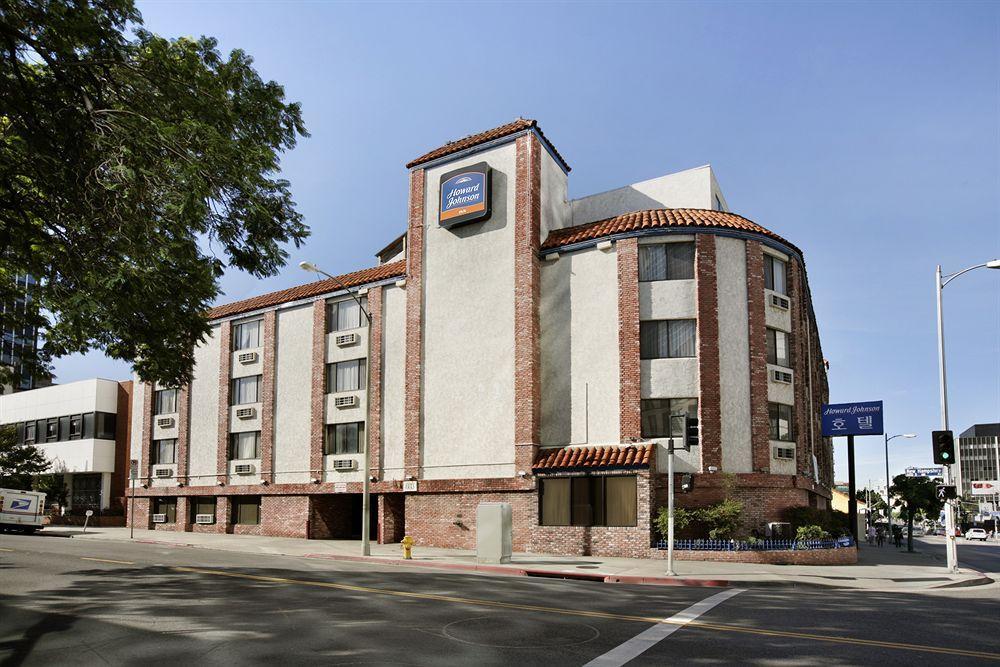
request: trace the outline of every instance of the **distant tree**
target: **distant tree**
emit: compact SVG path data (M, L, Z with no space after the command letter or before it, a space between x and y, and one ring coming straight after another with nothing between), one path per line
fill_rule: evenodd
M146 31L132 0L1 0L0 5L0 304L20 299L13 277L28 274L39 283L31 291L32 308L3 314L5 330L36 326L45 344L22 359L30 373L48 375L53 357L95 349L133 364L141 379L177 387L190 379L194 347L210 331L205 314L219 293L219 279L227 265L260 277L274 275L287 261L286 243L300 244L309 233L293 203L288 182L277 177L280 156L306 134L298 103L286 103L282 86L261 79L247 54L237 49L224 57L211 37L166 39ZM0 386L16 381L14 369L0 367Z
M33 445L18 444L15 429L12 425L0 426L0 487L24 490L31 488L33 476L46 472L51 465L40 449Z
M894 480L889 492L896 497L894 505L899 508L907 524L907 548L909 552L913 552L913 528L914 520L918 513L926 515L937 516L943 506L943 502L937 499L936 490L936 484L928 478L918 477L909 477L905 475L899 475L892 479Z

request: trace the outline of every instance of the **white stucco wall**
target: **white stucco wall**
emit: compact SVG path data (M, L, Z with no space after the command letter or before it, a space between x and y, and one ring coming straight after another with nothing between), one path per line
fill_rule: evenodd
M465 477L513 477L514 368L514 235L516 148L513 142L426 171L424 267L424 349L422 463L425 479ZM492 166L492 218L448 230L438 224L440 178L443 173L485 160Z
M117 410L117 395L118 385L116 381L100 379L90 379L59 385L54 385L22 392L0 395L0 424L4 424L97 411L115 414Z
M591 249L561 255L556 261L544 261L541 268L540 326L541 330L541 445L548 446L575 444L612 444L620 442L618 317L617 252Z
M710 164L662 176L572 201L572 224L577 225L634 211L658 208L690 208L713 209L713 178ZM714 182L714 189L718 192L718 184Z
M277 312L276 321L276 349L275 362L274 459L275 483L303 483L309 481L311 407L313 310L311 304Z
M398 480L403 478L404 460L404 427L405 381L405 321L406 293L404 288L386 285L383 289L383 388L381 419L382 428L383 468L382 477L387 480Z
M568 182L567 175L546 150L540 147L541 153L541 176L540 180L542 197L541 206L541 226L540 237L543 242L551 230L569 226L572 220L571 209L568 199Z
M214 325L206 341L195 349L195 359L194 374L190 387L190 402L189 469L192 485L210 484L217 473L217 458L219 395L219 366L220 354L219 325ZM133 442L142 442L134 438Z
M131 459L139 460L139 469L144 471L145 465L142 455L142 440L146 416L143 408L147 386L133 373L133 383L130 432L131 444Z
M749 340L745 240L716 236L717 268L717 293L719 314L722 471L734 473L752 472Z

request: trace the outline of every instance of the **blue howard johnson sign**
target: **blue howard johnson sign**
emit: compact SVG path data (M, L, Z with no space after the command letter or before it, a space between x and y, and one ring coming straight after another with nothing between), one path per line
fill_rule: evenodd
M838 404L826 404L822 406L822 436L831 437L855 435L883 435L883 401L878 401Z
M485 161L477 164L452 171L442 175L440 185L439 224L446 228L488 218L491 212L491 169Z

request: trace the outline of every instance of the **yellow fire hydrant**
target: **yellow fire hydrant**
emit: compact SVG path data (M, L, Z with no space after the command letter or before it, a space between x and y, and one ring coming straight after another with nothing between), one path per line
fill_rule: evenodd
M404 559L412 559L412 546L414 542L413 538L409 536L404 536L401 543L403 550L403 555Z

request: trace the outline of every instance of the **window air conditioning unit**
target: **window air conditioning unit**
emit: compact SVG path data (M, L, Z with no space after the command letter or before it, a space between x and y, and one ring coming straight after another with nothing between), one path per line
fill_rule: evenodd
M776 447L774 450L774 458L778 459L793 460L795 459L795 447Z
M153 471L156 478L169 478L173 476L173 472L171 468L157 468Z
M164 514L153 514L152 517L153 523L167 523L167 516L164 512Z
M252 464L236 464L234 467L234 473L238 475L249 475L255 473L255 466Z
M345 346L352 345L358 342L358 335L355 333L346 333L348 334L337 335L335 339L336 345L341 347Z
M254 419L256 416L256 408L252 407L244 407L242 408L238 408L235 413L237 418L243 420Z
M770 539L791 539L793 535L792 536L791 524L787 522L772 522L766 524L766 537Z
M334 400L334 404L336 408L349 408L357 406L357 397L352 395L353 396L348 396L336 397Z
M775 294L770 295L770 302L771 306L781 309L785 310L789 310L790 304L789 299Z
M243 352L238 354L237 359L239 363L244 364L249 364L256 363L258 359L258 353L253 351L248 352Z
M793 377L791 372L776 370L772 370L772 379L776 382L790 384L792 383Z
M197 514L195 517L195 522L198 524L214 524L215 520L215 516L212 514Z
M156 425L160 428L171 428L175 425L175 421L173 417L158 417L156 421Z
M356 461L352 459L335 459L333 462L333 470L341 472L356 470Z

